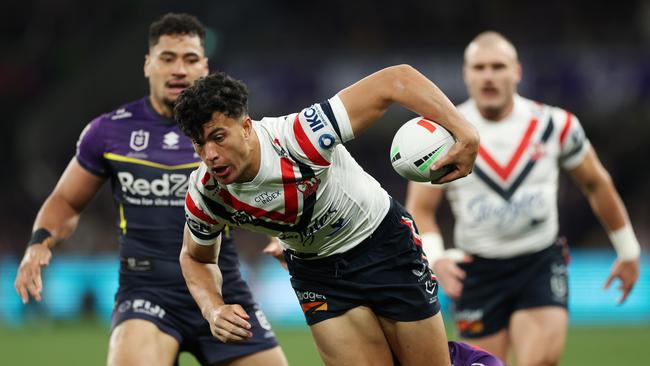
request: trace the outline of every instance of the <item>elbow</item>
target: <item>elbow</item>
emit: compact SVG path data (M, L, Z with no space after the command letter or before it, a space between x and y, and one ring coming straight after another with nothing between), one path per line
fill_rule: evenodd
M400 64L387 68L391 82L388 84L391 85L394 92L400 93L407 89L408 85L410 81L415 75L419 74L417 70L413 67L407 64Z

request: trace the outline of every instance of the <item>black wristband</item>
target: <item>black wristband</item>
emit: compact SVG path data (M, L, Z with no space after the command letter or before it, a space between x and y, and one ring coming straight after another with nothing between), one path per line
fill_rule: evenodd
M36 244L41 244L46 240L51 237L52 237L52 235L47 229L43 228L39 228L33 232L31 237L28 243L28 247L29 246Z

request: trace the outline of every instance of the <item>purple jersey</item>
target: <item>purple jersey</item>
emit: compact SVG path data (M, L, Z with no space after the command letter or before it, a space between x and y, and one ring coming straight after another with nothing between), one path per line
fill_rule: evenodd
M498 358L485 351L464 343L450 341L448 344L452 366L504 366L503 362Z
M186 288L178 262L185 222L184 207L189 175L199 164L199 158L195 153L190 139L183 134L173 120L157 114L150 104L149 98L143 98L111 112L100 116L90 122L81 134L77 147L76 158L80 165L92 174L110 179L114 199L118 207L119 217L118 222L121 259L129 259L120 272L120 285L129 287L153 285ZM220 268L224 277L224 297L229 297L230 301L246 304L252 302L247 285L241 280L237 256L230 240L224 240L219 260Z

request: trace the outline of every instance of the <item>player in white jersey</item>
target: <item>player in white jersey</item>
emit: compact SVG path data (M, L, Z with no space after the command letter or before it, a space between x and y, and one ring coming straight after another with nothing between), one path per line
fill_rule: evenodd
M521 76L521 69L514 46L497 32L484 32L476 37L465 50L464 78L471 98L459 106L459 110L479 131L481 143L473 175L440 187L410 183L406 206L413 214L422 233L424 251L445 292L456 301L455 318L462 337L504 359L514 349L518 365L554 365L558 363L565 343L567 323L567 279L564 243L557 242L558 228L557 192L559 168L566 170L587 197L593 210L609 234L618 255L605 286L615 278L620 279L623 292L620 302L625 300L639 276L640 247L630 225L625 208L610 178L587 139L577 118L570 112L523 98L515 92ZM442 199L446 189L455 219L454 249L445 251L435 218L435 211Z
M409 214L383 190L377 182L360 167L342 145L378 120L392 103L398 103L445 126L456 136L458 143L433 169L446 165L457 167L440 180L447 182L466 175L470 172L478 147L478 134L436 86L410 66L402 65L387 68L367 77L327 100L287 116L252 121L247 112L247 91L243 84L222 73L210 75L183 92L175 109L176 119L182 129L193 141L203 164L192 176L186 202L187 223L181 265L189 288L217 337L226 342L244 341L250 337L248 316L238 304L225 304L220 293L220 283L214 280L221 232L225 224L235 225L281 238L292 283L322 358L329 365L393 365L394 357L403 365L441 365L450 363L445 334L437 298L437 283L424 259L419 237Z

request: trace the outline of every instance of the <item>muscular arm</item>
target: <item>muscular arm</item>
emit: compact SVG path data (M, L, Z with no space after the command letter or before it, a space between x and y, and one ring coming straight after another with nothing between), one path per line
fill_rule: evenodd
M439 234L440 230L436 220L436 211L442 200L444 193L442 189L431 185L419 184L410 182L407 189L406 204L407 211L411 213L421 234L434 232Z
M630 233L622 244L631 245L634 249L639 247L632 231L626 209L614 185L610 176L601 163L591 145L585 159L575 168L569 171L570 175L586 196L594 213L598 218L612 239L612 232L620 232L628 229ZM616 260L605 283L606 289L616 277L620 280L622 293L618 303L625 301L635 284L639 276L640 262L637 249L635 258L621 258Z
M428 119L435 121L443 126L453 134L457 142L449 153L434 164L430 169L434 170L446 165L453 165L457 168L437 182L444 183L464 176L470 173L478 150L479 138L476 129L462 117L450 101L434 83L429 80L416 70L408 65L398 65L381 70L363 79L340 92L339 95L348 113L354 134L356 135L369 127L385 113L391 104L397 103Z
M24 304L29 301L29 295L40 301L42 288L41 267L48 265L51 257L51 247L71 235L76 228L81 213L98 191L105 180L86 171L73 157L53 191L41 207L33 225L34 230L41 228L48 230L53 236L40 243L32 245L27 249L19 267L15 282L15 287Z
M581 190L586 197L594 213L602 223L607 232L610 232L621 228L629 222L625 207L614 185L610 176L601 163L592 147L589 147L589 150L584 160L575 168L568 171L569 175Z
M244 341L251 337L249 317L245 310L238 304L225 304L222 294L222 276L217 263L221 244L221 236L218 237L214 245L207 246L198 244L193 240L187 225L184 229L183 245L179 259L183 275L191 294L197 303L204 317L210 325L212 334L224 343L239 342Z
M184 228L183 246L181 250L179 259L183 275L191 293L206 319L211 309L216 308L224 304L222 293L222 276L217 264L217 261L220 249L221 237L219 237L214 245L208 246L197 244L192 238L188 228Z

